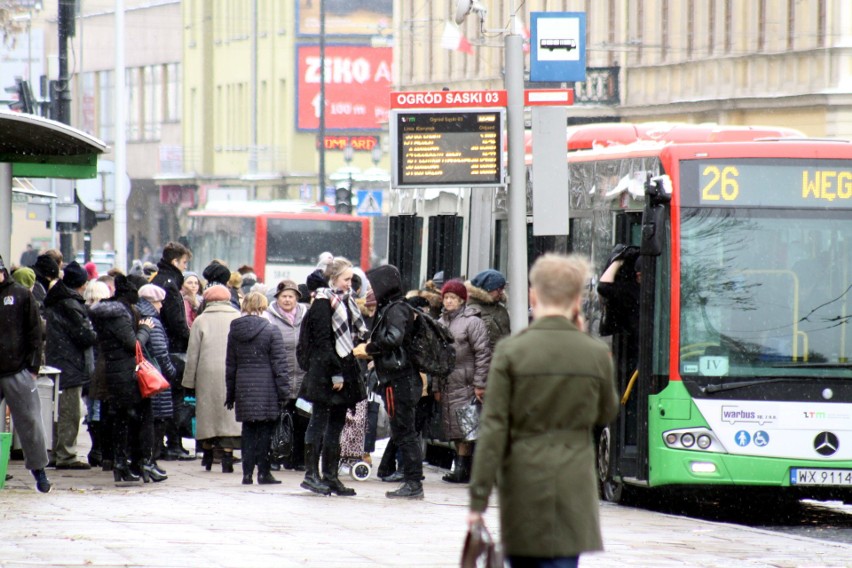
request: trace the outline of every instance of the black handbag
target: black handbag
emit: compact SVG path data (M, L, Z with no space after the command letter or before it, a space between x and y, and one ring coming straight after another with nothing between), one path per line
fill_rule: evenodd
M290 410L282 410L276 423L273 432L270 450L270 456L273 461L279 462L289 458L292 454L293 450L294 434L293 418Z
M504 565L504 557L500 549L486 528L483 523L478 523L469 529L465 541L462 554L461 563L461 568L502 568Z

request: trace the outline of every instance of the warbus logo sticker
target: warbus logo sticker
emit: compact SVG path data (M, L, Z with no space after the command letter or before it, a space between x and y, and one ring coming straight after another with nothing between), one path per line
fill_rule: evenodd
M751 440L751 436L746 430L741 430L736 433L735 437L735 441L738 446L743 447L747 446Z
M741 423L756 423L762 425L766 423L772 423L776 421L776 416L762 413L747 408L745 409L735 406L722 406L721 411L721 415L722 421L730 424Z
M814 448L816 452L823 456L830 456L837 452L839 445L839 440L837 436L830 432L821 432L814 438Z

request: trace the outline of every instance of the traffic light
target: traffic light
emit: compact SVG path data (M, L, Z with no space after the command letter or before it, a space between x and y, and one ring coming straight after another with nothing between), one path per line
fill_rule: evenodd
M35 114L35 101L28 81L22 80L22 77L15 77L15 87L6 87L5 90L8 93L12 93L17 95L17 100L9 103L10 110L31 114Z
M350 214L352 211L352 198L353 196L351 188L351 181L347 182L344 182L338 185L335 195L335 212L342 214Z

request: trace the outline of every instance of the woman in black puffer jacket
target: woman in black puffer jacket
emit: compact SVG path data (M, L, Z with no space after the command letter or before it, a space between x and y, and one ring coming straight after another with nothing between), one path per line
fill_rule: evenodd
M300 487L316 493L354 496L356 491L343 485L337 476L340 457L340 435L344 427L347 410L366 398L366 391L361 381L359 367L352 352L354 347L366 339L367 329L360 311L350 293L353 272L351 262L339 256L330 263L324 273L328 284L315 290L313 302L301 325L299 344L307 349L308 363L299 396L313 404L312 413L305 437L305 457L306 475ZM319 477L319 449L322 445L322 478Z
M226 360L226 408L235 409L236 420L242 423L241 442L243 473L243 484L251 484L255 464L258 470L258 484L274 484L281 483L270 474L269 450L275 422L279 415L279 405L287 402L289 395L289 378L284 344L280 332L262 316L268 306L268 301L262 293L252 292L243 301L243 316L231 322L228 338Z
M153 324L149 319L140 319L134 305L138 300L137 287L120 274L115 281L116 290L114 296L93 306L90 311L90 318L98 335L98 360L95 373L101 373L100 381L105 386L108 411L111 420L114 456L113 473L116 481L140 481L140 476L130 471L131 453L136 460L141 459L140 436L143 413L143 402L135 374L136 360L136 342L147 343Z

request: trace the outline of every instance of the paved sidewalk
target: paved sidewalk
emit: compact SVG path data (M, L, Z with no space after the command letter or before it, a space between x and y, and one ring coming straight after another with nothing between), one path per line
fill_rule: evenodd
M298 487L302 475L291 472L275 473L284 483L276 486L242 486L240 473L205 472L199 462L162 462L170 478L161 484L114 484L111 473L48 470L56 488L48 496L34 492L32 478L17 460L9 465L14 477L0 493L0 521L4 537L0 541L1 567L62 566L240 567L281 566L363 567L370 566L426 567L457 566L465 530L467 489L441 482L439 470L427 467L426 500L419 502L390 501L383 496L390 484L375 480L349 483L359 491L355 498L313 496ZM602 504L606 553L585 555L580 563L583 568L635 566L852 567L852 546ZM489 526L497 530L496 509L490 509L486 517Z

